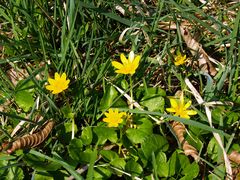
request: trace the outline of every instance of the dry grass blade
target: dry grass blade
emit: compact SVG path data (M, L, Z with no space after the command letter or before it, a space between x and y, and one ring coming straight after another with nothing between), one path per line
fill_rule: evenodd
M188 78L187 79L186 77L185 82L193 94L195 98L198 102L200 104L202 104L205 106L205 110L210 127L214 128L213 127L212 122L212 118L211 111L209 107L205 105L205 103L203 104L204 101L203 99L198 92L194 87L191 82L190 82ZM214 132L213 133L213 134L218 143L221 148L222 149L225 163L226 171L228 176L225 178L229 179L232 179L232 170L230 162L227 156L227 154L223 145L223 143L219 134Z

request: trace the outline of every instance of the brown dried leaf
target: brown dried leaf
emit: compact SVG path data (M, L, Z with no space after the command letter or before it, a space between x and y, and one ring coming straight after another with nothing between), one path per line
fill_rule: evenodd
M47 137L51 131L54 126L54 121L50 120L44 125L43 129L40 130L36 133L30 135L26 135L15 140L16 141L4 143L0 148L0 152L2 149L6 149L6 152L9 154L13 153L15 150L27 148L35 147L42 143Z
M210 75L215 76L217 72L215 68L212 64L207 53L205 52L200 43L199 43L193 38L188 30L186 26L181 25L180 27L180 31L183 38L185 42L193 56L198 56L198 60L199 66L203 72L209 73Z
M184 135L186 133L186 129L184 125L184 124L181 123L176 121L173 121L171 125L172 125L173 130L175 133L179 141L182 146L183 152L184 150L185 155L189 156L189 155L193 157L196 161L197 159L198 161L199 157L197 150L193 146L189 144L187 140L185 140Z
M202 47L202 45L195 40L192 36L188 29L191 28L191 24L190 24L186 21L185 21L181 23L180 27L180 31L183 38L186 44L193 56L197 56L198 58L198 62L199 66L203 72L209 73L210 75L215 76L217 72L215 68L212 63L213 62L218 64L218 62L209 56L208 55ZM160 22L159 24L159 28L166 30L173 30L177 29L177 27L175 23L173 22Z
M232 151L228 156L229 160L231 160L231 161L236 163L239 164L240 164L240 153L239 153L236 151Z

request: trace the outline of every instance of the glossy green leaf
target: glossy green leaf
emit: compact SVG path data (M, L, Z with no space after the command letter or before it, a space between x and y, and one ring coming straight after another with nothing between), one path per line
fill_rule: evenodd
M98 144L101 145L106 144L104 143L108 140L114 143L116 143L118 139L117 134L114 128L104 127L94 127L93 130L96 134L98 139Z
M214 161L216 162L218 159L218 155L219 151L221 151L220 147L217 142L215 138L213 137L210 141L207 147L208 156Z
M105 161L109 162L115 160L113 159L119 158L118 154L116 152L109 150L101 150L100 153Z
M192 179L197 177L199 173L199 165L195 162L191 163L193 164L188 164L183 170L183 174L188 176L191 177L192 177Z
M34 174L34 180L54 180L54 178L50 173L46 172L38 172Z
M164 97L166 96L166 91L163 89L159 87L147 87L149 88L145 89L144 95L146 96L151 95L149 96L153 95L156 95Z
M91 149L87 149L83 152L79 152L79 158L78 156L79 162L85 163L89 163L91 159L91 158L94 154L94 153Z
M141 118L137 120L136 125L137 125L137 129L131 128L127 129L126 134L128 138L131 142L135 144L142 143L147 136L151 135L153 130L152 131L153 126L151 121L146 118Z
M26 112L28 112L29 111L32 106L33 108L34 102L34 98L33 98L31 93L27 91L23 90L25 91L18 91L15 95L15 100L18 106L24 110Z
M88 145L91 144L93 136L92 132L92 128L88 126L89 127L84 127L82 131L81 138L82 141L84 145Z
M165 101L163 97L156 95L149 95L151 96L146 96L141 100L140 104L146 107L147 107L148 111L156 111L163 112L164 110Z
M184 169L191 164L190 163L188 156L187 156L181 152L177 154L179 155L178 156L179 162L182 162L180 163L181 169Z
M100 102L100 107L98 107L102 110L107 109L112 106L114 100L118 95L118 93L116 89L112 86L108 86L107 85L106 90L104 93L103 97Z
M72 139L68 147L68 152L71 158L78 161L79 159L80 153L82 150L83 144L81 139L80 139L74 138L76 139Z
M129 88L129 84L128 83L124 78L121 82L121 88L122 86L123 90L127 90Z
M168 162L169 168L169 176L174 176L177 170L177 163L181 163L179 162L178 161L177 156L177 152L175 151L171 156Z
M65 106L61 108L61 112L63 113L64 118L73 119L74 119L74 113L72 111L71 107L66 105L67 106Z
M111 107L125 107L127 106L126 102L121 99L123 98L119 98L119 94L120 95L116 89L112 86L107 86L106 91L105 90L102 100L101 98L99 109L103 111L104 111Z
M18 166L14 166L10 168L9 167L8 173L7 173L5 178L6 180L10 179L8 180L12 179L15 179L20 180L24 179L24 174L22 169Z
M114 160L110 162L111 165L119 169L124 170L125 168L126 163L124 159L125 158L115 158Z
M130 160L126 163L125 170L126 171L132 175L133 176L140 176L142 174L143 170L142 166L138 163L131 159L132 160Z
M142 150L144 154L146 157L146 158L150 159L152 155L152 152L158 153L156 152L161 151L167 151L169 146L168 141L163 136L155 134L152 135L147 137L146 137L143 143L142 144Z
M31 93L32 95L34 92L34 88L33 88L35 84L34 83L32 80L28 79L24 80L22 80L18 81L17 86L16 84L16 89L14 90L19 91L27 91Z
M65 122L64 124L59 127L59 132L58 130L59 136L59 138L63 143L68 144L69 144L70 140L71 142L72 136L71 138L72 134L72 122ZM76 134L78 130L77 126L76 125L75 123L74 126L74 134Z
M240 113L232 112L231 112L227 114L227 124L230 125L238 121L240 116Z
M156 157L157 169L157 173L159 177L168 177L169 171L169 163L167 163L167 158L165 153L163 152L159 152Z
M112 173L110 169L106 167L95 167L93 172L94 180L96 180L109 179L111 177Z
M164 110L165 101L163 97L166 96L166 92L162 89L160 88L150 87L152 88L147 88L144 93L144 95L140 102L140 104L146 107L147 107L148 111L158 111L163 112Z
M41 158L35 155L31 154L25 154L23 159L26 164L30 167L34 168L35 170L42 171L55 171L61 167L61 165L52 161L47 161L43 158Z

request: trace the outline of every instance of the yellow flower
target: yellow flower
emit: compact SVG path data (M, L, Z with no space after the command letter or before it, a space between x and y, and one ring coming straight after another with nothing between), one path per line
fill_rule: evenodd
M188 115L196 115L197 113L196 111L192 110L187 110L191 105L191 101L189 101L185 104L184 105L184 100L183 93L181 93L180 98L181 99L170 98L171 108L167 108L165 109L169 112L175 113L174 116L178 116L182 118L190 119L190 116Z
M178 66L185 63L186 59L186 55L182 55L178 50L177 53L177 54L174 58L174 63L177 67Z
M108 123L108 127L118 127L119 124L123 122L123 116L126 116L126 113L124 112L119 113L118 109L115 109L115 112L113 109L109 109L109 110L108 114L107 112L103 114L107 117L102 120L107 123Z
M47 89L51 91L52 91L53 94L57 94L60 93L68 88L68 83L69 85L70 80L67 80L66 77L66 73L63 73L61 76L56 72L54 76L55 79L49 78L48 77L48 81L50 85L47 85L46 88Z
M128 74L133 75L138 67L139 66L139 62L141 58L138 54L135 58L135 56L133 51L132 50L129 54L128 59L126 58L124 54L120 54L120 59L122 63L116 62L118 61L113 61L112 64L117 70L114 72L121 74Z

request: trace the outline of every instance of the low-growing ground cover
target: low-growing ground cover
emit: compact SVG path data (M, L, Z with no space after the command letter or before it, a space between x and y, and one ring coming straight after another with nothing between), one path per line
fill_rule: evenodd
M0 123L0 179L176 179L238 179L240 159L239 133L240 99L239 65L240 37L239 33L240 11L240 1L192 1L188 0L178 1L174 0L136 1L73 1L54 1L28 0L16 1L1 1L0 8Z

